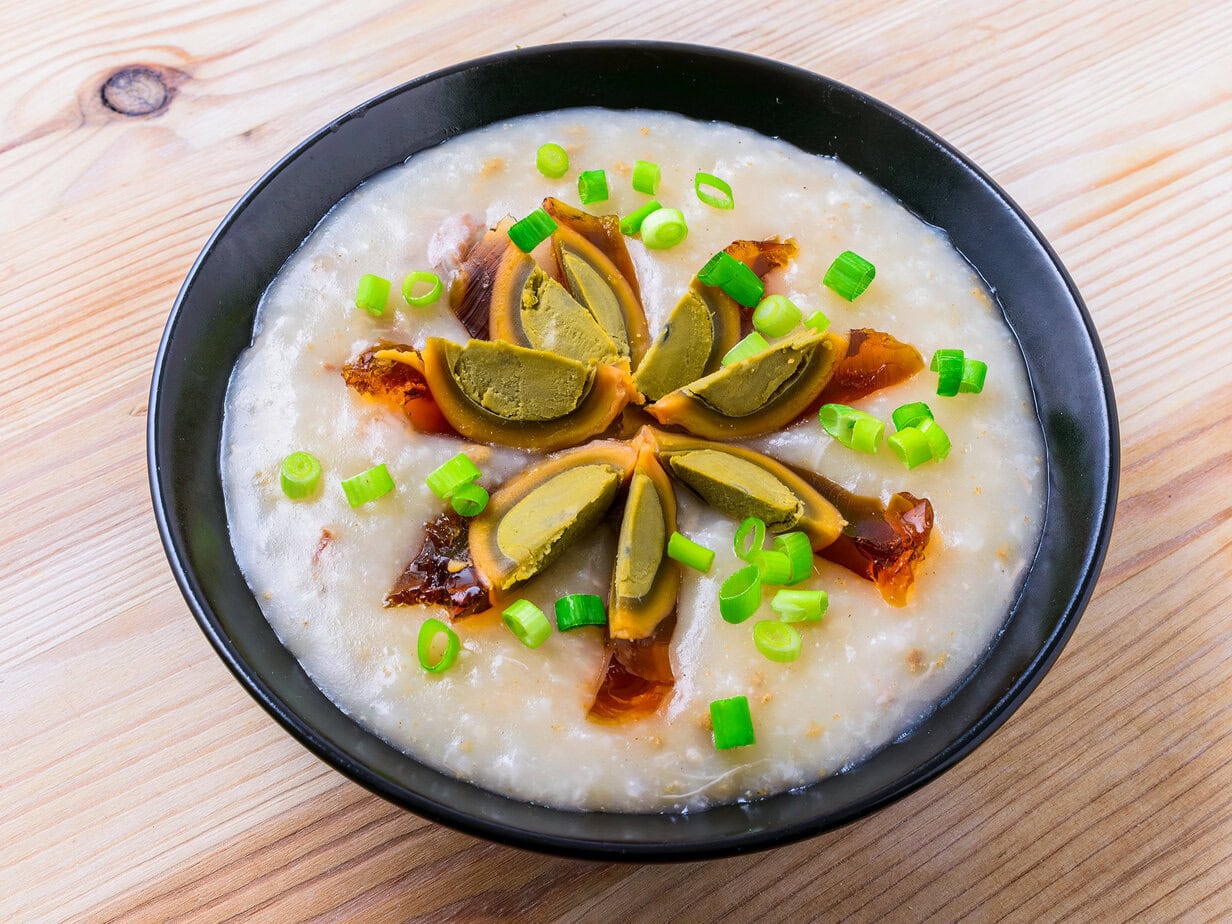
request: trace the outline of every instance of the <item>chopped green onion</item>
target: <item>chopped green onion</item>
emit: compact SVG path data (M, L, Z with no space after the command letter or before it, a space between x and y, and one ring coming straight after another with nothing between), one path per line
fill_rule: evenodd
M558 630L564 632L586 625L602 626L607 624L607 616L602 599L598 595L588 594L572 594L558 599L555 604L555 613Z
M887 443L896 456L906 465L908 469L912 469L925 462L929 461L933 458L929 442L925 434L915 427L909 427L902 428L888 437Z
M934 419L928 418L917 423L917 428L928 440L931 457L937 461L941 461L949 454L951 447L951 442L946 432Z
M720 365L724 367L748 358L770 348L763 336L755 331L749 334L730 349L721 360Z
M409 306L420 307L431 304L439 298L443 290L442 282L437 274L431 272L418 270L410 273L402 283L402 294ZM419 295L413 295L414 287L418 284L425 284L429 286L429 290Z
M758 566L763 585L781 586L789 583L792 572L792 563L789 557L783 552L776 550L761 550L754 553L751 562Z
M755 744L755 735L747 696L738 696L711 702L709 706L715 749L722 750Z
M964 358L959 391L965 393L980 393L984 387L987 371L987 365L982 361Z
M801 638L799 633L792 625L774 620L763 620L754 625L753 632L754 643L760 653L768 659L780 663L785 663L797 660L801 652Z
M283 458L280 469L280 479L282 490L287 497L296 500L305 498L315 493L323 470L318 459L311 454L303 451L296 451Z
M721 584L719 596L720 612L723 619L730 623L741 623L754 613L760 604L761 596L761 581L760 570L757 565L750 564L732 574Z
M452 666L457 657L461 647L458 635L446 624L435 618L428 618L421 626L417 642L417 653L419 662L422 668L431 673L440 673ZM445 638L445 647L440 656L434 660L432 656L432 650L437 639L442 634Z
M922 420L933 418L933 414L927 404L923 402L913 402L899 407L892 412L892 420L897 431L909 427L917 427Z
M507 233L510 239L522 252L529 253L550 236L558 227L556 221L541 207L531 212L527 216L511 225Z
M717 286L738 302L747 307L754 307L760 302L764 294L764 285L761 280L751 268L725 251L718 251L697 274L699 281L706 285Z
M881 443L885 429L884 423L870 415L864 414L856 420L851 432L849 447L856 450L870 454L876 453Z
M948 349L935 351L930 366L930 370L938 372L937 394L941 396L953 396L958 393L961 385L965 363L962 350L955 350Z
M541 174L549 178L557 179L562 177L567 173L569 166L569 159L567 151L560 145L555 143L545 143L538 148L536 155L536 167Z
M802 313L796 305L784 296L776 294L765 297L758 305L753 314L752 321L754 327L766 336L779 337L786 335L801 322Z
M638 159L635 164L632 175L632 187L636 191L655 196L661 177L661 171L658 164Z
M717 209L729 210L734 208L734 199L731 186L724 180L714 175L699 171L695 176L695 191L699 200L708 205Z
M643 243L649 249L668 249L680 243L687 237L688 231L683 213L677 208L658 208L643 218L640 228Z
M790 562L790 571L786 584L796 584L810 576L813 570L813 552L811 542L805 533L798 531L794 531L781 534L775 538L773 545L774 550L784 554Z
M826 404L819 409L819 420L823 428L829 435L845 445L850 445L851 432L861 412L849 406L841 404Z
M427 485L436 496L444 500L448 498L463 485L469 484L481 477L482 472L465 453L459 453L429 473L425 480Z
M525 646L532 649L539 647L551 634L551 625L544 613L536 606L527 600L519 599L502 611L503 622Z
M803 320L803 325L819 333L824 332L830 326L830 319L821 310L817 310Z
M766 527L763 521L755 517L747 517L739 525L735 533L733 543L735 554L741 559L747 562L751 562L754 555L762 549L766 532Z
M489 494L486 489L476 483L469 483L460 486L453 491L449 498L452 509L461 516L469 518L482 514L489 501Z
M364 472L342 481L341 485L351 507L355 508L390 493L396 487L384 463L372 467Z
M851 251L844 251L833 262L823 278L823 284L847 300L852 301L866 290L875 277L875 268L873 264Z
M788 623L797 622L813 622L820 621L828 608L828 594L822 590L790 590L784 589L777 592L771 601L770 608L780 616L781 621Z
M578 188L580 200L583 205L606 201L609 197L609 191L605 171L600 169L580 172L578 180Z
M382 277L371 274L363 274L359 281L355 298L355 305L375 317L381 317L384 313L391 285L390 281Z
M656 200L650 200L636 210L620 220L620 227L621 233L627 236L634 236L639 232L646 218L654 212L662 208L661 204Z
M707 573L712 565L716 552L689 539L678 532L673 532L668 542L667 553L669 557L690 567L702 573Z

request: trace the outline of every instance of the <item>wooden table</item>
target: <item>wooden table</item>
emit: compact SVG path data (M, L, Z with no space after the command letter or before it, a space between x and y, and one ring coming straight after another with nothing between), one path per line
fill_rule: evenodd
M1232 7L1220 2L872 3L711 5L652 2L389 2L243 4L232 0L3 0L0 4L0 331L2 394L0 617L0 920L52 920L496 918L590 920L822 919L1211 920L1232 915L1232 427L1232 261ZM374 93L443 65L520 45L613 37L681 39L755 52L816 70L873 94L931 126L986 168L1030 213L1072 271L1099 328L1117 387L1124 457L1116 533L1095 597L1065 652L1031 699L993 738L952 772L877 816L794 847L706 864L662 866L597 865L535 855L475 840L394 809L312 758L246 696L210 649L176 589L155 533L144 469L147 390L156 345L176 290L204 241L237 197L300 138Z

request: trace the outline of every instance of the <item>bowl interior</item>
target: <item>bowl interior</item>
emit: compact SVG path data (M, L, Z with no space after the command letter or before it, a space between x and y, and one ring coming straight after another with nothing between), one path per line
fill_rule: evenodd
M149 426L150 475L157 518L173 569L190 606L219 654L250 692L280 723L322 758L375 792L422 815L492 839L579 856L691 859L769 846L841 825L906 794L959 760L1010 715L1058 655L1093 588L1110 532L1118 466L1115 412L1105 362L1085 308L1057 258L1023 214L986 176L934 135L890 108L820 76L762 59L704 48L647 43L596 43L531 49L487 58L427 76L373 99L307 140L264 176L226 218L195 264L172 311L156 366ZM223 404L229 372L251 339L256 303L264 287L331 206L367 177L464 131L535 111L594 105L665 110L742 125L818 154L837 156L948 235L994 291L1024 353L1046 444L1049 498L1040 548L1008 621L979 668L926 721L855 768L796 792L686 815L637 815L567 812L513 801L426 768L353 723L320 693L277 640L240 572L230 547L218 466Z

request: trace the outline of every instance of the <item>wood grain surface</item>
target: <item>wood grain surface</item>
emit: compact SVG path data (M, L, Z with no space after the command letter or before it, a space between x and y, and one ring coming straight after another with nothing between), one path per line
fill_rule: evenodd
M904 2L712 4L620 0L589 3L463 0L240 3L236 0L0 0L0 740L0 920L690 920L1228 920L1232 915L1232 372L1232 5L1218 2ZM1100 330L1116 386L1123 441L1121 496L1111 550L1092 603L1063 655L1029 701L992 739L946 776L876 816L802 844L714 863L658 866L581 863L498 847L415 818L370 795L311 757L246 696L208 646L176 589L153 526L144 462L147 392L156 345L178 286L204 242L239 194L304 135L373 94L435 68L520 45L616 37L685 40L759 53L824 73L881 98L934 128L988 170L1033 217L1071 270Z

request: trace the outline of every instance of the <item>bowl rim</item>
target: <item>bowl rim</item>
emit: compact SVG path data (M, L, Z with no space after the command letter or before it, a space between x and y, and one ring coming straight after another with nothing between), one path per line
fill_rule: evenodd
M257 703L310 752L364 788L423 817L467 833L512 846L584 859L647 861L686 861L721 857L790 843L847 825L909 795L958 763L1002 725L1042 680L1072 634L1092 594L1107 552L1114 520L1120 472L1120 450L1117 411L1108 364L1087 307L1059 256L1025 212L986 172L939 135L882 101L822 74L763 56L700 44L637 40L602 40L530 46L474 58L432 71L379 93L327 123L291 148L239 198L206 241L179 289L159 344L151 379L147 428L147 468L155 518L171 572L200 628L225 665ZM210 253L262 191L292 163L341 126L387 100L469 70L579 49L642 50L675 57L700 56L734 63L766 66L839 92L928 140L969 172L1011 211L1044 253L1075 305L1096 363L1108 425L1106 440L1109 465L1099 521L1078 583L1055 627L1013 685L942 752L855 808L820 819L809 817L770 831L752 831L690 845L607 841L529 832L496 819L480 817L394 783L338 748L285 702L243 656L208 603L199 576L185 564L186 554L173 527L158 454L161 411L160 394L171 344L189 294ZM941 701L951 699L983 666L987 650ZM538 806L545 811L572 813L566 809Z

